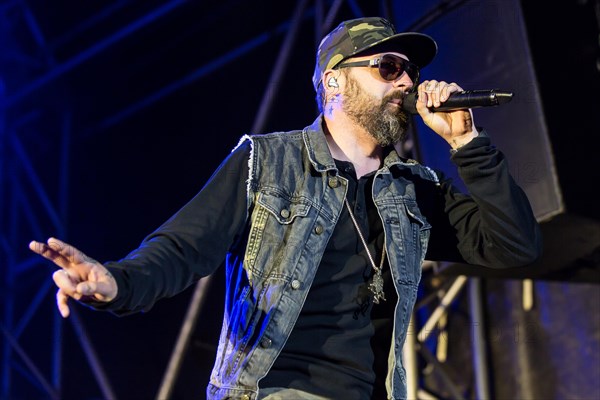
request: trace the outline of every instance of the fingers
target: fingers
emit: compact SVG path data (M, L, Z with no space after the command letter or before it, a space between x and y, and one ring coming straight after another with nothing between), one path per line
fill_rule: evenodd
M418 88L419 100L427 107L438 107L449 98L452 93L462 91L463 89L455 83L448 83L444 81L428 80L420 84Z
M34 252L46 258L49 258L54 252L47 244L35 241L31 241L29 244L29 248Z
M32 251L51 261L61 268L69 270L75 268L80 275L85 275L89 269L96 265L101 265L97 261L89 257L75 247L55 238L49 238L46 243L31 241L29 247Z
M80 251L74 247L58 239L52 237L47 240L47 244L49 248L50 248L59 254L69 263L78 263L84 261L85 255Z
M69 274L64 269L60 269L52 274L52 278L58 289L56 293L56 306L58 307L58 311L63 318L67 318L71 312L68 303L69 297L74 297L75 291L75 285L69 276Z
M68 304L68 299L69 297L63 290L59 289L56 294L56 300L58 309L60 313L63 318L67 318L70 314L70 310Z
M56 238L49 238L46 243L34 241L29 242L29 248L34 252L53 262L61 268L53 273L52 277L58 289L56 296L57 306L61 314L65 319L70 313L67 299L72 298L79 301L88 296L100 301L109 301L115 298L118 289L114 278L106 268L74 247Z
M69 317L70 311L68 304L68 299L72 298L79 301L86 297L90 297L100 301L111 301L116 295L116 285L113 278L102 281L89 281L79 282L77 278L70 276L67 270L59 269L53 273L52 278L59 289L56 294L57 307L61 315L65 318Z
M102 282L87 281L78 284L76 288L76 294L83 296L88 296L100 301L109 301L113 299L115 295L115 290L114 281Z
M73 258L74 248L57 239L51 238L45 243L34 241L30 242L29 247L32 251L53 262L62 268L67 268Z
M59 269L53 273L52 277L57 287L66 295L74 298L78 301L82 296L77 294L77 280L70 277L67 271L63 269Z
M80 301L85 296L92 296L99 300L107 301L115 297L116 293L116 284L112 275L103 267L100 268L96 268L88 275L86 279L82 279L76 275L71 275L68 270L60 269L54 272L52 276L56 286L64 292L68 296Z

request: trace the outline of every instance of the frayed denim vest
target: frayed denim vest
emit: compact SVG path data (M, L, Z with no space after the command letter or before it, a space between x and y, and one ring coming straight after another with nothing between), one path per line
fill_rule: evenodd
M301 131L246 136L240 141L250 140L252 145L247 186L248 227L243 238L227 256L225 312L215 364L207 391L208 399L256 399L261 379L267 374L290 334L302 308L315 274L343 207L348 182L338 174L321 126L322 115L313 124ZM390 346L386 384L389 398L406 399L406 376L402 361L402 350L416 297L431 226L422 215L416 202L414 182L406 177L417 177L431 185L439 184L433 171L411 160L403 160L393 150L385 159L383 167L375 174L372 195L385 230L385 243L398 300L396 307L392 342Z

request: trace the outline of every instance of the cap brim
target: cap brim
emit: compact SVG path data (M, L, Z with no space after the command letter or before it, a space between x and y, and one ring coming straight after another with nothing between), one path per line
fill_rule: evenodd
M394 35L371 45L366 48L360 49L351 56L366 55L365 53L382 52L396 52L401 53L407 56L411 62L422 68L430 63L436 55L438 50L437 44L433 38L425 34L414 32L407 32Z

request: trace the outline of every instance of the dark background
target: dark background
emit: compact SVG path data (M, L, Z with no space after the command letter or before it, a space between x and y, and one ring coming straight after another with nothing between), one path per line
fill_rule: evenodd
M295 129L310 124L317 114L311 80L319 34L313 19L333 3L307 2L287 67L277 82L269 81L298 2L266 0L254 1L233 0L198 2L174 1L50 2L38 1L0 1L0 96L2 247L2 280L3 331L11 331L33 303L38 304L28 325L18 339L44 377L59 376L63 399L90 399L102 397L79 338L68 322L56 336L53 290L46 286L53 267L32 258L27 249L28 240L56 236L72 243L100 261L122 258L196 193L243 134ZM555 5L526 1L521 4L545 115L531 115L545 120L567 211L597 221L600 215L595 189L598 182L598 142L600 111L598 2L571 0ZM73 305L118 398L143 399L155 397L192 294L190 290L156 305L150 313L121 318ZM174 393L174 398L202 398L214 357L221 317L221 272L216 274L202 311ZM9 336L3 335L3 364L3 394L7 399L48 397L23 359L7 352ZM343 2L333 24L360 15L383 15L398 23L409 7L411 15L431 15L431 7L404 1L365 1ZM443 1L436 4L440 18L477 2ZM272 99L272 106L262 127L253 128L260 103ZM62 356L60 373L52 363L53 343L61 337ZM592 346L596 359L597 337ZM474 64L480 55L471 54ZM599 296L593 287L592 300ZM45 300L35 303L37 294Z

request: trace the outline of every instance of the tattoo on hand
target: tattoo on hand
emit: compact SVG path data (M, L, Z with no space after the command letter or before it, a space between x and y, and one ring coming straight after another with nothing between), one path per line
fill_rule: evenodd
M99 263L96 260L82 253L82 258L84 262L88 262L93 264L95 263Z

